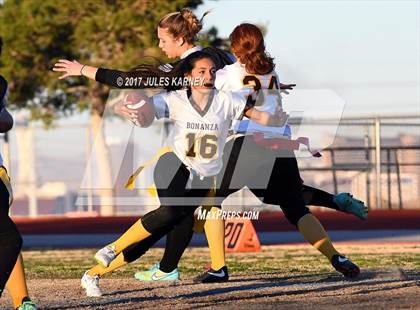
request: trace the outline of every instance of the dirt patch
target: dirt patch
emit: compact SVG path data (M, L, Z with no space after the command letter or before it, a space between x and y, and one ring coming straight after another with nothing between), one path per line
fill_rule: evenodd
M34 279L29 281L32 296L43 309L182 309L214 308L223 309L278 309L333 308L350 309L356 306L367 309L380 308L414 308L419 307L418 298L420 291L419 285L420 275L414 272L406 272L402 270L379 270L369 269L364 272L358 280L346 281L338 274L313 274L283 277L274 273L262 273L244 276L233 276L229 283L219 284L194 284L189 278L176 283L142 283L130 278L101 279L101 286L105 294L99 298L87 298L80 286L80 279ZM0 305L4 307L8 298L6 295Z
M152 249L146 256L134 263L111 274L100 280L104 296L97 298L87 298L80 286L80 278L85 270L92 266L95 249L87 250L69 250L25 251L24 255L31 296L42 309L172 309L206 309L210 308L225 309L330 309L334 308L349 309L360 308L365 309L390 309L397 308L420 309L419 297L420 293L420 247L416 245L337 245L338 250L345 253L361 267L362 273L357 280L347 281L339 274L334 272L327 260L308 245L288 245L263 247L263 252L229 254L227 260L231 276L230 282L220 284L194 284L191 279L200 272L209 259L208 248L192 248L187 250L180 264L182 280L176 283L144 283L136 281L132 276L135 270L148 268L161 257L164 249ZM10 297L6 291L0 302L0 309L11 309Z

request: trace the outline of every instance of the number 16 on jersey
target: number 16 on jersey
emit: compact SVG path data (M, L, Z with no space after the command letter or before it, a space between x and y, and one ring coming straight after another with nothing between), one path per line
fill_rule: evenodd
M214 157L217 153L218 148L217 143L217 135L208 134L200 136L195 133L188 133L186 136L187 141L188 151L186 155L189 157L197 157L197 153L202 158L206 159L210 159Z

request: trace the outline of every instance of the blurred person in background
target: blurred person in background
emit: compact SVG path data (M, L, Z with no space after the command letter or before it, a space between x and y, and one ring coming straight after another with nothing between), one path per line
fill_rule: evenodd
M6 285L13 300L14 308L21 310L33 310L37 309L36 305L30 300L27 288L23 263L21 252L22 242L22 238L15 224L9 216L9 209L13 201L13 195L9 176L6 169L3 165L3 159L0 150L0 244L0 298ZM6 79L0 75L0 132L5 133L12 129L13 125L13 118L6 109L8 86ZM0 37L0 56L2 48L2 41Z

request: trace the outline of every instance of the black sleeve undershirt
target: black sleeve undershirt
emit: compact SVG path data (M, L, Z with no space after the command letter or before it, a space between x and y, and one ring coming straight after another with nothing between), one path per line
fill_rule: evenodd
M98 68L95 78L95 80L101 83L112 87L119 88L123 89L124 88L136 89L145 88L144 83L141 78L145 78L140 71L131 71L125 72L117 70L108 69L102 68Z
M145 76L144 71L136 70L124 71L102 68L98 68L95 76L95 80L100 83L116 88L125 89L136 89L153 88L153 86L147 85L146 87L145 82L148 77L153 77L149 75ZM166 73L172 70L176 66L179 61L176 62L164 64L159 65L159 69Z

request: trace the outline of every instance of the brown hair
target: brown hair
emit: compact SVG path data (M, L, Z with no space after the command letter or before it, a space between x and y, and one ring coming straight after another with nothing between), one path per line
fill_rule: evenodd
M176 12L170 13L164 16L158 23L158 27L168 29L168 31L175 39L182 38L186 43L192 44L196 39L198 33L202 28L202 20L209 12L204 13L200 20L196 17L190 9L184 7L180 12Z
M275 65L272 56L271 58L265 49L265 45L263 35L260 29L255 25L247 23L243 23L236 27L230 35L231 46L232 50L242 64L244 64L247 71L252 74L258 74L263 75L269 73L274 70Z

